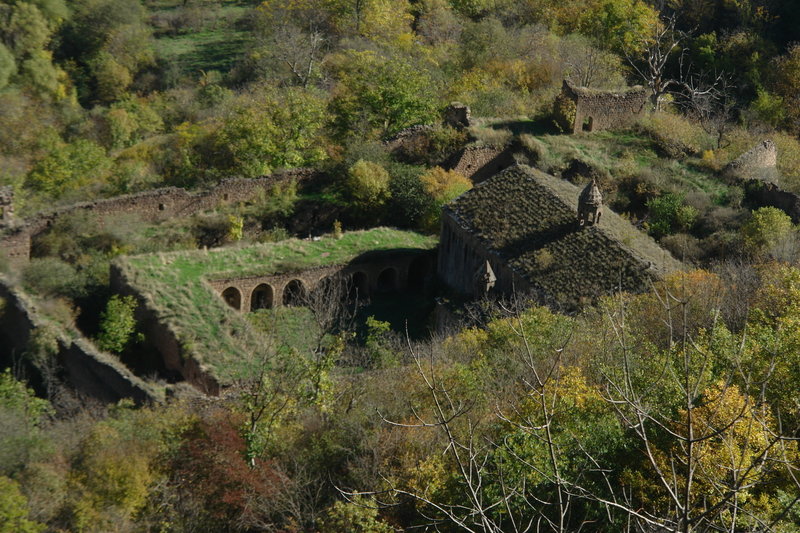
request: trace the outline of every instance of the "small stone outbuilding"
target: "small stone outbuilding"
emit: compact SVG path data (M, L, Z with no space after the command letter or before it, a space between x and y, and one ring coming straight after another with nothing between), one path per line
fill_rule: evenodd
M649 95L645 87L637 86L619 92L605 91L575 86L564 80L562 87L562 91L556 101L556 114L564 129L573 133L584 131L591 132L626 127L630 125L642 114L646 107Z

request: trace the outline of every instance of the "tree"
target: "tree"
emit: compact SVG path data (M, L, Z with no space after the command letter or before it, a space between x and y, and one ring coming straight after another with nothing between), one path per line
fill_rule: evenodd
M674 87L679 86L679 80L668 75L669 63L676 52L682 54L681 47L687 38L686 34L676 28L676 16L661 20L653 28L652 34L645 38L640 38L625 50L625 54L629 63L651 92L651 105L653 110L659 110L664 96Z
M5 476L0 476L0 533L38 533L45 530L44 524L39 524L28 519L28 515L27 500L21 491L18 483L11 479Z
M649 211L649 217L648 224L651 232L658 237L689 229L694 223L697 217L697 210L693 207L685 204L683 196L672 193L666 193L658 197L652 199L647 202L647 206Z
M773 207L763 207L754 211L749 220L740 228L746 250L750 253L756 255L764 253L774 253L779 246L795 244L789 241L796 231L790 217L783 210Z
M4 44L0 43L0 89L3 89L9 82L11 78L17 71L17 69L13 55Z
M356 202L363 207L370 208L378 207L386 202L390 196L390 191L389 187L390 177L388 173L380 164L369 161L359 160L348 170L348 179L347 184L349 192Z
M341 138L357 131L372 137L391 135L410 125L429 123L434 120L436 112L435 82L424 64L415 64L405 57L384 57L372 51L347 51L330 62L339 66L334 74L337 80L330 107L336 118L333 126Z
M111 161L106 157L105 152L101 147L90 141L83 139L79 139L71 143L59 143L43 158L37 162L27 176L26 186L55 198L72 191L91 185L101 185L105 180L107 172L111 165Z
M115 353L122 353L131 341L136 328L136 320L134 316L134 311L137 306L136 299L132 296L125 296L113 295L109 300L105 309L100 317L100 333L97 340L98 345L101 349Z

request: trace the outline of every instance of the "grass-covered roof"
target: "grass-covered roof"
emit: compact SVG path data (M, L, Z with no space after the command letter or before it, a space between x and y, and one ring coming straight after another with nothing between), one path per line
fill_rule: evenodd
M126 280L156 313L159 320L165 323L177 336L185 355L193 358L223 385L250 374L253 365L264 344L252 330L243 315L229 307L203 279L232 278L265 275L302 270L318 266L344 264L367 252L398 249L432 249L436 244L436 239L415 233L385 228L378 228L367 231L346 232L340 239L325 237L317 241L293 239L275 243L250 246L151 254L123 257L114 263Z

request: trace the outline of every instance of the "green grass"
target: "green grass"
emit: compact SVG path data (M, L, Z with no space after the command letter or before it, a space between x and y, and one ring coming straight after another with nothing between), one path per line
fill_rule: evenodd
M124 257L117 260L116 265L150 308L155 310L159 319L174 331L186 355L198 361L204 369L225 384L251 374L264 350L264 340L242 315L229 307L203 280L264 275L301 270L316 266L344 264L364 253L379 250L412 249L430 249L436 245L436 239L418 234L385 228L345 233L340 240L329 237L317 241L291 239L277 243L206 250L195 250Z
M197 75L202 71L206 72L214 70L224 73L230 71L241 58L251 39L251 34L241 29L240 22L248 16L254 4L243 3L232 1L224 1L216 4L206 4L196 7L205 11L206 19L200 27L177 34L167 33L156 34L155 45L157 55L168 63L176 66L183 75ZM182 2L163 1L150 4L149 8L152 15L176 13L183 9ZM189 3L187 8L193 8L196 4Z

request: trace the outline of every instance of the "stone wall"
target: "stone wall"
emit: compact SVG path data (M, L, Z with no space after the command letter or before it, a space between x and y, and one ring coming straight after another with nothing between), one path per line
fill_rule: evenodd
M113 403L125 398L130 398L138 404L147 404L160 401L161 397L154 389L137 377L115 358L99 350L90 342L72 332L68 335L62 331L56 333L58 350L55 356L60 376L79 393L106 403ZM47 320L40 315L32 301L16 290L4 280L0 279L0 299L3 303L0 313L0 361L9 366L17 360L26 352L32 333L37 329L47 327ZM28 362L26 370L34 381L42 382L43 378L35 364Z
M290 293L297 286L303 291L314 291L323 280L336 276L346 280L351 288L358 289L359 297L368 298L377 292L406 291L413 287L423 287L434 274L433 268L434 264L433 251L395 252L387 251L368 254L345 265L333 265L292 272L269 275L232 278L211 278L206 281L216 293L225 299L226 291L238 301L238 306L229 301L235 309L246 312L262 308L283 307L285 301L291 298Z
M176 217L184 217L225 204L251 201L262 191L268 190L274 185L292 180L303 181L310 178L314 172L308 169L295 169L263 178L255 179L232 178L224 180L210 190L196 192L190 192L182 188L172 187L157 189L90 202L85 202L63 207L37 215L8 230L0 238L0 248L8 258L12 266L19 267L27 263L30 257L31 240L49 228L59 217L81 211L90 212L103 224L106 220L130 215L146 222L157 222Z
M744 183L745 195L745 200L752 208L767 207L775 207L784 211L792 220L794 224L800 224L800 196L794 193L783 190L773 183L760 181L762 180L754 179Z
M764 140L728 164L723 170L723 175L731 179L749 180L754 179L769 182L776 182L778 177L777 172L777 146L770 140Z
M531 285L522 277L509 268L505 260L494 253L477 237L462 227L450 216L443 214L442 219L442 226L437 266L437 271L446 285L460 294L468 296L474 296L475 274L488 260L497 279L494 291L501 294L510 294L515 291L527 293L531 290Z
M573 133L584 131L598 131L626 127L633 123L643 112L648 100L648 94L646 89L638 86L621 92L602 91L574 86L565 80L562 87L562 95L572 100L575 104L575 116L572 126Z
M335 276L342 276L351 280L351 287L357 287L359 297L368 297L376 291L403 291L418 285L422 285L434 275L434 251L403 250L399 251L381 251L364 254L347 264L334 265L269 275L229 278L212 277L204 282L224 300L226 293L236 295L235 301L226 300L235 309L246 312L261 308L282 307L287 287L293 283L299 283L303 291L312 291L325 279ZM159 315L158 306L151 296L138 291L117 265L112 264L110 273L111 287L114 292L136 297L138 302L136 316L138 328L160 355L166 368L206 394L216 395L220 393L221 385L210 370L199 363L181 343L179 335L170 325L169 320ZM270 298L266 301L255 295L266 291ZM265 301L268 305L253 305Z
M511 147L503 149L487 146L468 146L453 155L444 166L445 169L458 172L475 183L479 183L516 163Z
M168 322L159 318L157 304L147 296L139 292L134 285L129 281L118 267L112 263L110 271L110 283L112 291L119 294L132 296L136 298L138 303L135 313L138 328L145 336L149 343L157 349L167 370L174 372L179 375L187 382L206 394L215 395L219 394L220 386L216 379L193 358L187 355L176 333L170 326Z
M443 123L448 126L458 129L468 128L471 124L471 111L468 106L459 102L451 102L443 112Z

